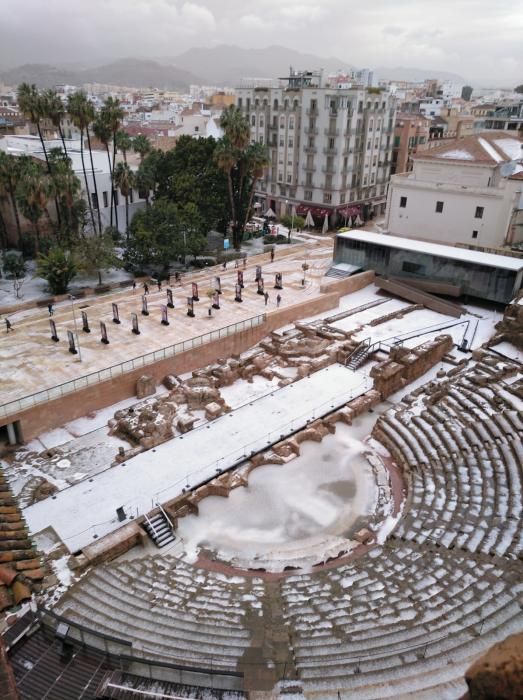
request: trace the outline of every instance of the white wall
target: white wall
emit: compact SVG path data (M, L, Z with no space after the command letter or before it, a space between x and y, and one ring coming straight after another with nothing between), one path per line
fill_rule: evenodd
M505 240L513 210L519 197L516 181L504 181L501 188L463 188L458 185L423 182L400 176L393 176L389 189L387 208L387 228L391 234L448 244L469 243L485 246L502 246ZM484 207L482 219L475 218L476 207ZM436 205L438 201L443 202L443 213L436 213ZM401 197L407 197L406 207L400 206ZM478 232L477 238L473 238L473 230Z

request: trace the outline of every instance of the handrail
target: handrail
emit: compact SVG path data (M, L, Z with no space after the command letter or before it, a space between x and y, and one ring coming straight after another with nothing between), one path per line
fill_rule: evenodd
M152 531L152 532L157 539L159 536L152 522L149 518L147 514L144 514L144 517L148 526L149 526Z
M125 361L68 381L5 403L0 406L0 418L8 416L79 390L112 379L117 376L128 373L140 368L168 358L191 349L257 326L263 325L266 320L266 314L264 313L206 333Z
M174 531L174 526L168 515L161 504L157 502L156 504L159 508L165 519L169 525L172 531L173 529Z

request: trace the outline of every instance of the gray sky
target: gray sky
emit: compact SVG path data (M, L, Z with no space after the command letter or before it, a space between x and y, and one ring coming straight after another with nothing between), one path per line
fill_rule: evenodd
M523 82L523 0L133 0L0 0L0 68L31 62L100 64L108 60L130 56L143 57L173 56L193 46L210 46L224 43L257 48L278 44L326 57L333 56L360 67L403 66L453 71L480 85L493 84L515 85Z

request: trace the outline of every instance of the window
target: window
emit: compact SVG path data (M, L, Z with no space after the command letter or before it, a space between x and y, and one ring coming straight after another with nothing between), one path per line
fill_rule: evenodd
M283 174L280 170L278 173L278 181L283 181Z
M285 117L281 117L280 122L280 128L283 129L285 128Z
M263 144L264 140L263 135L260 135L259 138L259 143L262 144Z
M400 199L400 205L399 203L400 208L406 208L407 204L407 197L405 196L401 196Z
M292 183L292 174L288 174L287 177L287 183Z
M436 213L441 213L443 212L444 202L442 201L437 201L436 204L436 210L435 208Z
M475 218L480 219L482 219L483 218L484 208L485 207L477 206L475 212Z
M293 138L289 138L288 141L288 146L289 148L293 148Z
M317 107L317 101L316 99L312 99L310 103L310 111L316 111Z
M472 234L472 238L475 239L477 239L478 235L478 231L477 230L473 230Z
M283 137L280 137L279 141L279 145L280 147L284 147L284 141Z
M304 191L304 198L305 200L310 201L312 200L312 192L311 190L308 190Z
M275 111L278 110L279 104L277 99L274 99L273 106L273 108Z
M323 196L323 203L331 203L332 199L332 195L333 194L325 192Z
M242 107L242 102L243 102L242 98L238 98L238 102L237 105L240 110Z
M252 115L251 120L251 126L255 126L256 124L256 119L255 115Z
M259 124L260 127L263 127L264 126L264 122L263 117L260 117Z
M288 128L291 130L295 129L294 128L294 117L291 116L289 119L289 123Z
M425 269L424 265L406 261L402 265L402 271L412 273L424 273Z
M91 200L93 209L98 209L98 198L96 194L97 193L91 193Z
M102 195L103 197L103 204L104 208L108 207L108 193L107 191L103 191Z

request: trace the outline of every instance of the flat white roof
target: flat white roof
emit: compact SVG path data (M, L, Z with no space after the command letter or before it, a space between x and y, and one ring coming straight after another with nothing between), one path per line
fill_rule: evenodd
M361 230L351 230L350 232L338 233L336 237L375 244L398 249L404 249L416 252L424 253L440 257L468 262L486 266L505 269L517 272L523 269L523 258L519 258L439 244L386 234L372 232Z

